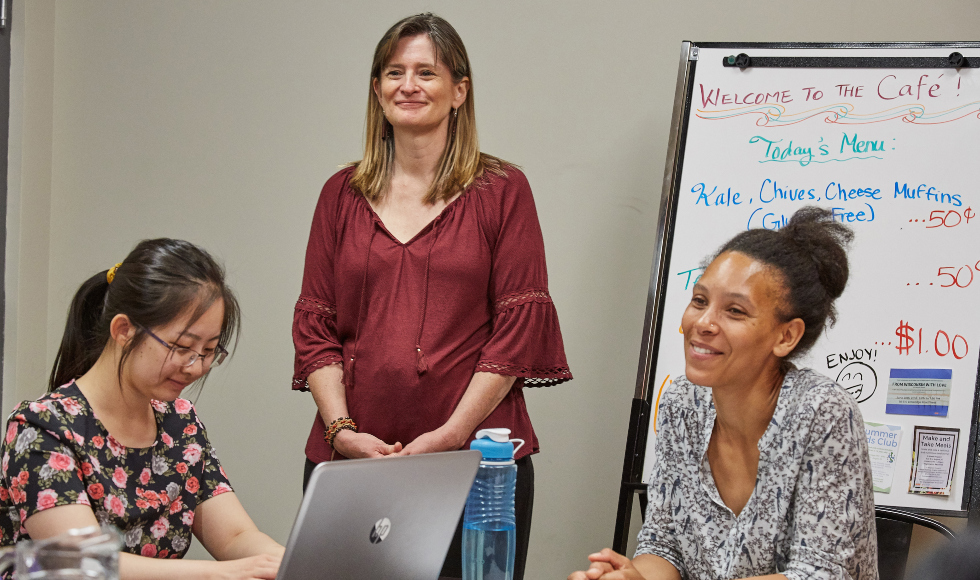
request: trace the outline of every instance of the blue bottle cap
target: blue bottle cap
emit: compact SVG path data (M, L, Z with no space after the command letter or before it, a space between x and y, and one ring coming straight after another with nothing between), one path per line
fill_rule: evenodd
M494 441L488 438L476 439L470 444L470 449L475 449L480 451L484 461L492 460L513 460L514 456L514 446L510 441L500 442Z
M516 451L524 445L524 441L520 439L510 439L510 430L506 428L491 428L481 430L476 433L475 439L470 445L470 449L475 449L481 451L483 461L511 461L512 463ZM515 448L513 442L519 442L519 445Z

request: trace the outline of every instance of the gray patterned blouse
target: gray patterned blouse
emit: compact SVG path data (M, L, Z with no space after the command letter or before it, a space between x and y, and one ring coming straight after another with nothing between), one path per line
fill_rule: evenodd
M706 454L716 415L710 389L691 384L683 375L662 394L658 419L659 435L656 444L656 460L649 486L649 503L636 554L653 554L668 560L688 580L722 580L781 573L790 580L821 579L877 580L877 551L871 471L862 417L856 401L833 381L809 369L792 369L785 376L773 418L758 445L760 453L756 486L748 502L737 517L722 501L711 472Z

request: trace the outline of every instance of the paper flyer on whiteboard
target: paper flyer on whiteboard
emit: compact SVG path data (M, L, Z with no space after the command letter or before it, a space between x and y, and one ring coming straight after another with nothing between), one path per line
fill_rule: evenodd
M948 413L952 376L952 369L904 369L892 368L890 372L886 406L886 414L897 414L939 416L946 417Z
M948 496L950 493L958 441L959 429L915 426L913 440L913 459L909 493Z
M902 436L902 430L900 426L869 422L865 422L865 428L873 476L873 491L881 493L890 493L894 477L895 467Z

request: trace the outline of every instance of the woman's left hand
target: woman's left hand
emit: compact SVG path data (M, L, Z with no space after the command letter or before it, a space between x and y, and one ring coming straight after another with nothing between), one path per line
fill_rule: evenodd
M392 455L412 455L456 450L460 447L461 443L457 443L452 437L448 435L445 427L422 434L402 449L402 451Z

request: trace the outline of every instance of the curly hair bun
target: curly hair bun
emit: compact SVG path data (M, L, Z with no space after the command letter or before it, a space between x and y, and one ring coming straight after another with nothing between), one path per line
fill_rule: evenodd
M840 297L845 288L849 273L846 247L852 242L854 235L851 229L841 223L835 221L831 209L808 206L797 211L780 231L809 257L816 269L821 286L832 299Z

